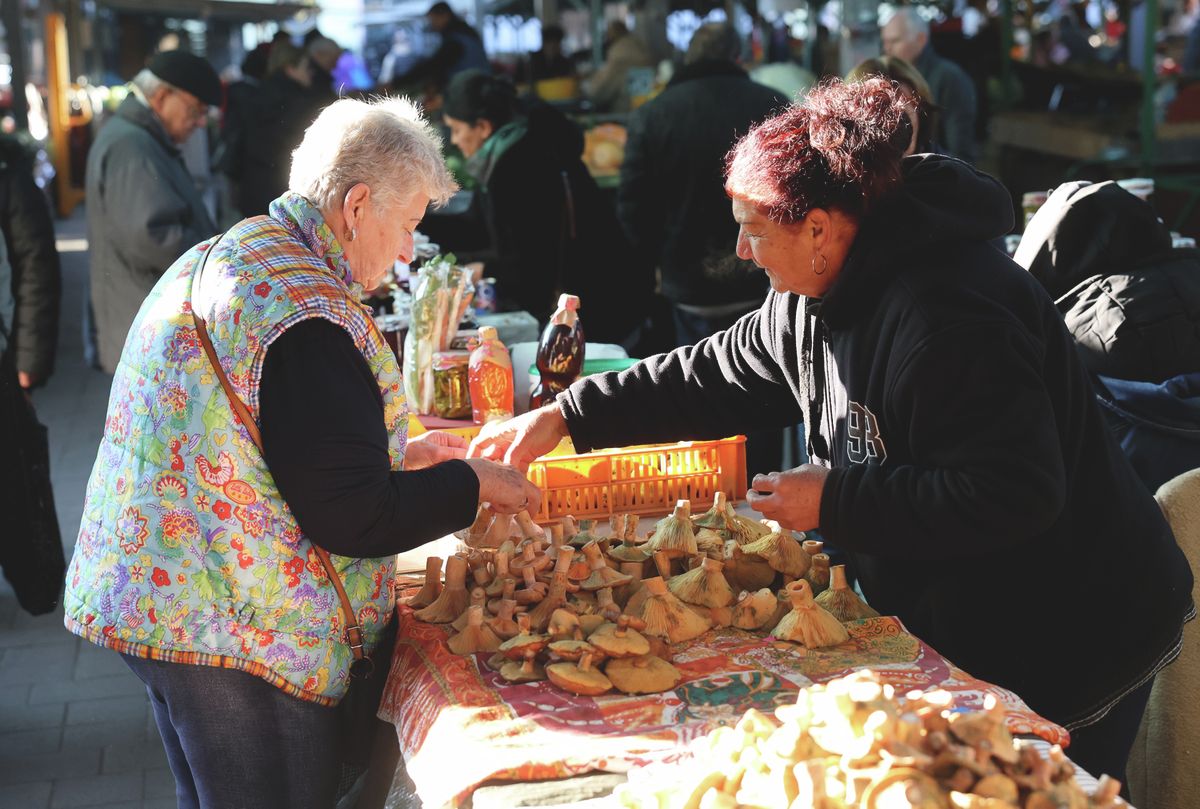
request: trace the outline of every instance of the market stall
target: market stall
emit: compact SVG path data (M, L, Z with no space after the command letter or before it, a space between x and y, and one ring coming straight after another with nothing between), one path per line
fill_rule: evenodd
M1067 745L1070 736L1063 728L1036 715L1014 693L972 677L911 633L894 617L876 615L845 621L845 639L827 646L790 641L783 623L754 628L752 594L744 593L723 620L717 608L688 607L716 625L691 639L653 645L677 672L670 687L646 686L594 695L571 693L550 679L524 682L510 670L494 670L501 661L485 651L455 654L457 628L429 621L430 615L407 604L399 607L398 639L379 716L396 725L407 773L417 798L427 807L471 805L472 792L484 784L485 805L521 805L530 783L568 779L538 786L543 801L566 806L613 789L614 779L579 778L595 771L631 775L632 784L646 783L647 773L693 758L698 739L720 727L733 725L750 710L770 715L778 708L795 704L800 689L829 683L855 671L869 671L898 694L935 689L951 698L956 711L979 711L997 705L1009 734L1036 740L1044 756L1051 745ZM598 527L584 525L591 541L609 553L637 546L637 519L618 518ZM469 550L456 537L436 549L460 548L464 570L470 555L472 584L489 588L511 567L494 552L490 566L480 561L487 551ZM664 560L661 555L646 562L646 574L659 573L674 591L687 562ZM810 569L799 581L821 588L819 543L802 546ZM527 523L512 528L528 558L539 545L538 528ZM418 576L410 576L400 592L408 598L433 595ZM559 541L576 529L570 520L550 523L544 536ZM761 550L764 543L739 545L736 539L706 557ZM754 575L725 562L731 580L749 583ZM618 607L608 614L637 612L617 587ZM791 577L771 570L765 579L772 586ZM587 615L586 601L575 594L569 606ZM558 656L538 654L537 672ZM776 595L768 590L767 613L777 611ZM1090 794L1096 783L1080 771L1083 787ZM634 805L610 796L601 805ZM477 544L483 528L476 526L474 540L466 533L468 545ZM694 535L710 540L703 527L694 526ZM621 629L638 620L621 617ZM653 590L653 576L640 584ZM541 631L555 632L552 620Z

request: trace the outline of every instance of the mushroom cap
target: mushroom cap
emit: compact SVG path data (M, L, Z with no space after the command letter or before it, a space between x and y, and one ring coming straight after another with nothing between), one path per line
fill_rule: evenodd
M645 561L650 558L650 554L645 545L636 544L631 538L626 538L618 545L609 548L607 552L610 557L619 562L633 562L640 563Z
M576 663L570 662L550 664L545 667L546 674L552 683L572 693L587 696L594 696L606 693L612 688L612 683L601 671L594 669L583 670Z
M579 618L580 626L586 636L590 636L597 629L605 623L608 622L606 617L599 613L580 615Z
M648 654L650 650L649 643L646 638L634 629L626 628L623 636L618 634L619 628L618 623L606 622L588 636L589 642L610 657L616 658L643 655Z
M548 631L551 636L560 636L564 634L571 634L580 626L579 617L568 609L558 608L551 613L548 625Z
M578 586L585 591L595 591L605 588L619 587L630 583L633 577L628 574L621 573L603 564L592 569L590 574L587 578L580 582Z
M756 555L766 559L772 568L792 578L797 578L804 575L810 567L810 557L803 550L799 542L788 531L776 531L741 546L741 551L746 554Z
M546 672L541 664L534 663L530 672L525 672L522 661L510 660L501 667L500 674L507 681L516 683L546 680Z
M616 659L609 662L605 669L606 676L618 690L628 694L639 694L658 693L672 689L683 679L682 672L666 661L649 653L641 656Z
M520 660L528 650L532 650L536 653L544 649L550 640L549 636L540 634L528 634L524 632L500 644L499 650L511 659Z
M587 641L571 640L560 640L550 643L548 647L551 652L563 660L572 661L577 661L585 654L592 654L595 661L604 656L597 648Z

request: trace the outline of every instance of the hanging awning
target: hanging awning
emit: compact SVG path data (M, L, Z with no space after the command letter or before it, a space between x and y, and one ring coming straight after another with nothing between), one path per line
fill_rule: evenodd
M98 4L120 12L149 14L161 16L197 19L255 22L303 19L316 15L321 9L314 3L304 2L255 2L251 0L171 0L167 2L160 0L97 0Z

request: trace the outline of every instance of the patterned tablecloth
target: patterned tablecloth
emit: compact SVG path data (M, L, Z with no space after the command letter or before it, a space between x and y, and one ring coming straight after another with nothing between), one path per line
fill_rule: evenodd
M400 607L397 642L379 716L396 725L408 772L425 807L458 803L486 779L529 780L564 777L594 770L623 772L634 766L684 756L684 744L722 724L733 723L751 706L765 712L793 701L796 690L816 682L824 682L864 667L876 670L884 681L904 690L940 687L954 693L957 706L979 710L987 693L994 694L1008 709L1008 724L1013 734L1034 734L1052 743L1066 744L1070 738L1064 729L1034 714L1014 693L970 677L906 630L897 618L879 617L849 624L851 640L834 648L811 650L734 629L713 630L696 640L676 647L673 663L684 673L684 682L673 691L658 695L582 697L567 694L547 682L511 685L482 665L486 656L460 657L448 651L446 628L417 621L408 607Z

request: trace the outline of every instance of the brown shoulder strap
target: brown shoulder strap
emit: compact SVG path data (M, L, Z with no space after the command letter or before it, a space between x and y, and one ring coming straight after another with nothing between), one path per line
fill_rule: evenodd
M260 431L247 407L236 393L220 363L204 321L197 313L193 302L192 314L196 331L208 359L238 418L242 423L261 455L264 449ZM349 645L356 664L362 661L370 662L364 651L364 635L343 584L334 567L327 551L312 542L313 548L338 595L345 633L345 641ZM213 246L221 239L219 235L207 247L199 266L192 276L193 286L203 270Z

